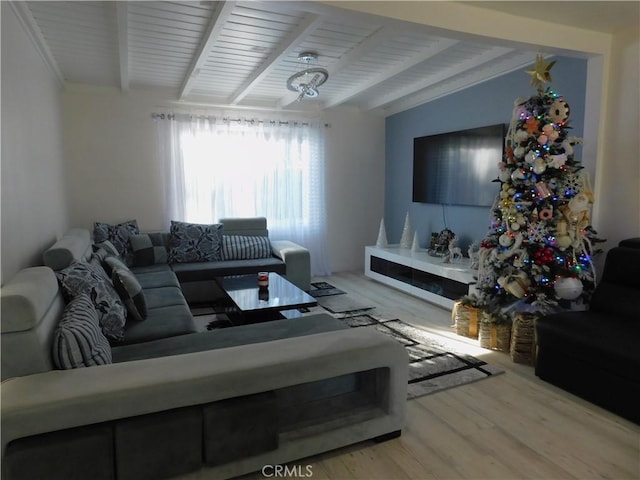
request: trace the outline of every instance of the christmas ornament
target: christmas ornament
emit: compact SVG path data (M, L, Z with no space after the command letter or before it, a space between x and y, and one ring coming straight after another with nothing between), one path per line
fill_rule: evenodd
M500 245L504 247L508 247L512 245L514 243L514 239L509 235L505 233L500 236L498 241Z
M527 175L526 173L527 172L522 169L517 169L513 171L511 175L511 179L514 181L519 181L525 179Z
M548 197L551 196L551 192L548 187L544 182L541 181L536 183L536 188L537 194L540 199L543 199Z
M554 250L549 247L544 247L546 248L541 248L537 250L534 254L534 262L538 265L543 265L552 263L554 260Z
M551 82L550 70L556 62L555 60L550 61L546 61L542 55L537 55L535 63L532 69L526 71L531 77L531 85L537 87L540 91L543 84L546 83Z
M554 168L559 168L565 165L567 158L566 154L560 154L556 155L550 155L549 157L549 161L548 166Z
M517 298L521 298L525 296L527 290L530 285L530 282L526 273L521 271L514 275L505 276L499 277L497 281L500 286L506 291Z
M532 168L534 172L535 173L539 175L543 173L547 169L547 165L544 159L542 158L537 158L534 163Z
M567 222L564 220L559 220L556 225L556 241L558 246L561 250L565 250L572 244L572 240L568 233L567 228Z
M525 123L525 125L526 131L528 135L533 135L539 132L539 121L532 117L529 117Z
M569 116L570 110L569 106L565 100L559 97L551 106L549 112L549 117L553 123L563 123L567 120Z
M537 223L530 227L528 240L532 243L541 243L545 242L546 238L548 235L548 231L544 223L540 222L541 223Z
M538 215L541 220L549 220L553 217L553 213L551 209L549 208L545 208L541 210L540 211Z
M525 159L525 161L530 164L533 164L536 160L538 157L538 156L534 151L530 151L526 154Z
M527 131L523 130L518 130L515 135L514 137L516 142L519 143L526 141L528 138L529 134ZM537 121L535 124L535 128L537 129Z
M579 297L582 293L584 287L580 279L573 277L561 277L556 280L554 286L554 290L558 298L566 300L573 300Z

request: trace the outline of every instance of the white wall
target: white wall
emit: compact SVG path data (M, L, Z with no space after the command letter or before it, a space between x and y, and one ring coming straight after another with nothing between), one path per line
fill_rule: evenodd
M67 197L62 136L61 108L59 98L59 87L53 72L48 68L8 2L2 2L1 9L2 42L1 53L2 62L1 85L2 116L1 179L1 225L2 283L8 280L21 268L41 264L41 252L48 247L68 228Z
M375 244L377 238L380 221L384 213L385 156L384 152L385 138L384 119L375 115L352 112L344 110L331 110L326 112L326 120L332 125L327 134L327 146L326 153L328 158L327 205L329 228L329 246L331 265L334 272L359 270L364 271L364 246Z
M95 221L114 223L135 218L143 230L168 228L164 219L165 199L156 146L155 127L150 115L153 111L171 111L170 93L158 91L130 91L124 95L114 88L69 85L63 96L65 140L67 145L71 202L71 224L90 228ZM331 271L362 270L364 262L364 246L375 242L384 202L384 118L370 114L361 114L348 109L335 109L322 115L322 120L331 126L327 129L326 154L328 163L327 178L327 208L329 227L328 246ZM199 113L208 111L199 107Z
M606 248L613 247L622 239L640 236L640 139L638 133L640 129L640 31L637 26L617 32L614 36L611 48L608 82L605 87L604 114L601 119L603 128L600 160L597 170L597 184L596 197L598 201L594 210L593 222L600 235L607 239Z

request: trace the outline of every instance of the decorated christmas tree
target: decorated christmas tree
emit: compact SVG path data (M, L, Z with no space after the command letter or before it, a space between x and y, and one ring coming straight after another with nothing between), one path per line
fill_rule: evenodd
M491 313L494 319L506 321L517 312L546 312L587 301L595 286L595 275L592 260L594 242L600 241L590 224L590 210L593 198L588 179L575 155L575 147L582 139L570 135L570 107L561 95L545 85L551 81L550 69L555 64L538 56L534 67L528 71L537 90L529 99L515 101L513 114L505 139L505 153L499 172L500 190L493 207L489 230L481 245L476 304Z

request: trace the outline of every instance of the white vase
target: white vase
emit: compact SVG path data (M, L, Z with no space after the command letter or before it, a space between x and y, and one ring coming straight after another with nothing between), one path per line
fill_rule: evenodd
M376 246L380 248L384 248L388 247L388 243L384 221L384 219L381 219L378 236L376 243Z

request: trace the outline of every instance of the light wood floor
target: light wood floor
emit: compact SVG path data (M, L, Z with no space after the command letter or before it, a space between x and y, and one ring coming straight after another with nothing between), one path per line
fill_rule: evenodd
M502 367L507 373L495 377L408 401L407 406L407 423L401 437L378 444L366 442L296 462L304 478L310 465L313 479L593 479L640 479L640 427L538 379L533 372L533 367L513 363L508 354L481 349L477 356L494 365ZM344 290L359 300L375 305L377 315L395 318L468 343L474 349L478 341L464 339L452 333L450 312L371 280L360 273L341 273L320 279ZM264 478L259 473L247 478Z

